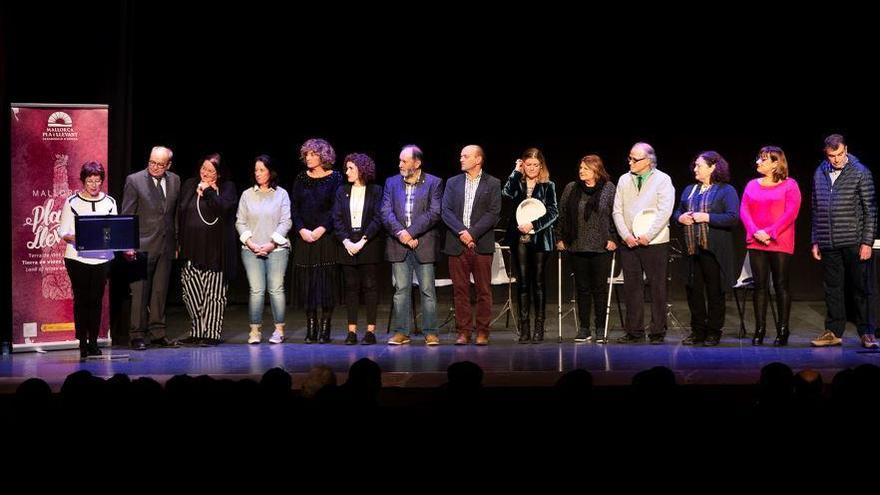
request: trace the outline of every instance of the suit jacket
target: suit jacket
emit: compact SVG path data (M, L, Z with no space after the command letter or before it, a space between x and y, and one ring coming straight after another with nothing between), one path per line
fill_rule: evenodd
M352 185L348 184L338 188L333 210L334 234L339 241L338 252L338 259L341 264L348 264L352 265L381 262L383 256L384 236L380 209L383 196L382 187L377 184L371 184L366 187L361 224L361 235L355 236L352 230L350 205ZM368 238L366 244L355 256L351 256L342 244L344 240L348 239L355 243L364 237Z
M557 219L558 213L557 200L555 190L555 184L551 181L541 183L536 183L531 196L545 204L546 212L542 217L532 222L535 233L531 235L529 243L535 246L539 251L555 251L555 240L554 231L551 227ZM526 199L526 187L521 172L514 171L508 179L502 191L503 195L513 201L514 211L521 202ZM506 243L511 246L515 246L519 241L521 233L518 229L515 210L510 219L506 236Z
M176 245L176 219L178 200L181 185L179 176L167 170L165 174L165 182L166 200L162 201L161 196L148 172L144 169L128 176L124 185L123 200L121 214L126 215L137 215L139 224L140 249L149 253L173 253Z
M383 224L389 235L386 245L386 259L391 262L402 262L411 249L398 240L397 233L406 229L413 238L419 239L419 243L415 250L416 257L420 263L432 263L436 261L438 246L438 233L436 228L440 219L443 188L441 178L422 172L414 192L411 225L406 228L406 190L402 175L397 175L387 178L384 189L381 211Z
M475 251L481 254L493 254L495 245L494 228L498 222L501 206L501 199L500 180L495 177L483 172L476 191L470 217L470 228L466 229L463 220L466 178L466 174L457 175L447 180L442 201L442 219L446 226L444 242L442 252L448 255L457 256L464 252L464 246L459 237L459 232L467 230L474 239L476 244Z

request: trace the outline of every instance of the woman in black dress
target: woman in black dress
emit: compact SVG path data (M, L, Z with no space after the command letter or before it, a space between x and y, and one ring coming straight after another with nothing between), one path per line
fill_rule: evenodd
M291 189L291 211L294 235L294 283L297 289L299 301L306 309L307 327L305 343L330 343L332 313L337 299L339 279L337 243L333 235L333 206L337 190L343 183L343 176L332 168L336 160L335 151L327 141L318 138L308 140L301 146L300 155L307 169L299 173ZM322 311L319 330L317 312L319 307Z

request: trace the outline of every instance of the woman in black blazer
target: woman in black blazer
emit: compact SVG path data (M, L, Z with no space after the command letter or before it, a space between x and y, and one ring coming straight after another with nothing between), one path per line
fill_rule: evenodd
M342 265L345 284L345 295L348 317L348 332L345 342L346 346L356 344L359 296L363 288L367 316L367 331L361 344L370 345L376 343L375 331L377 315L378 292L376 285L376 266L383 260L384 247L380 208L383 194L382 187L373 183L375 176L375 163L366 154L354 153L345 157L345 173L349 183L340 187L337 191L333 211L334 231L340 243L338 249L338 261Z

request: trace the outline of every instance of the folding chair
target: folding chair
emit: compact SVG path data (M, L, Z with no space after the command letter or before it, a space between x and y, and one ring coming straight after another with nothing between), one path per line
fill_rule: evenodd
M744 323L746 300L745 294L755 290L749 255L747 250L739 276L732 288L740 320L740 332L738 336L741 339L746 337L748 333L747 329ZM776 308L773 299L773 291L771 291L769 305L770 306L774 322L774 327L777 322L777 318ZM739 291L743 291L743 300L740 302Z

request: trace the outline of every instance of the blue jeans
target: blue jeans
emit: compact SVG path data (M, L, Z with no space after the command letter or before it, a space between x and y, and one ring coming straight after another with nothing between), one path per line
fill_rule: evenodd
M242 258L250 288L248 309L251 324L261 324L266 292L268 290L271 307L275 323L284 323L286 304L284 286L284 277L288 263L289 249L280 248L274 250L266 257L258 257L248 249L242 249Z
M404 261L392 263L392 271L395 290L393 301L394 307L392 324L395 331L410 335L411 329L412 297L411 293L413 272L415 272L421 294L422 312L422 330L426 333L436 333L437 327L434 263L419 263L414 252L409 251Z

